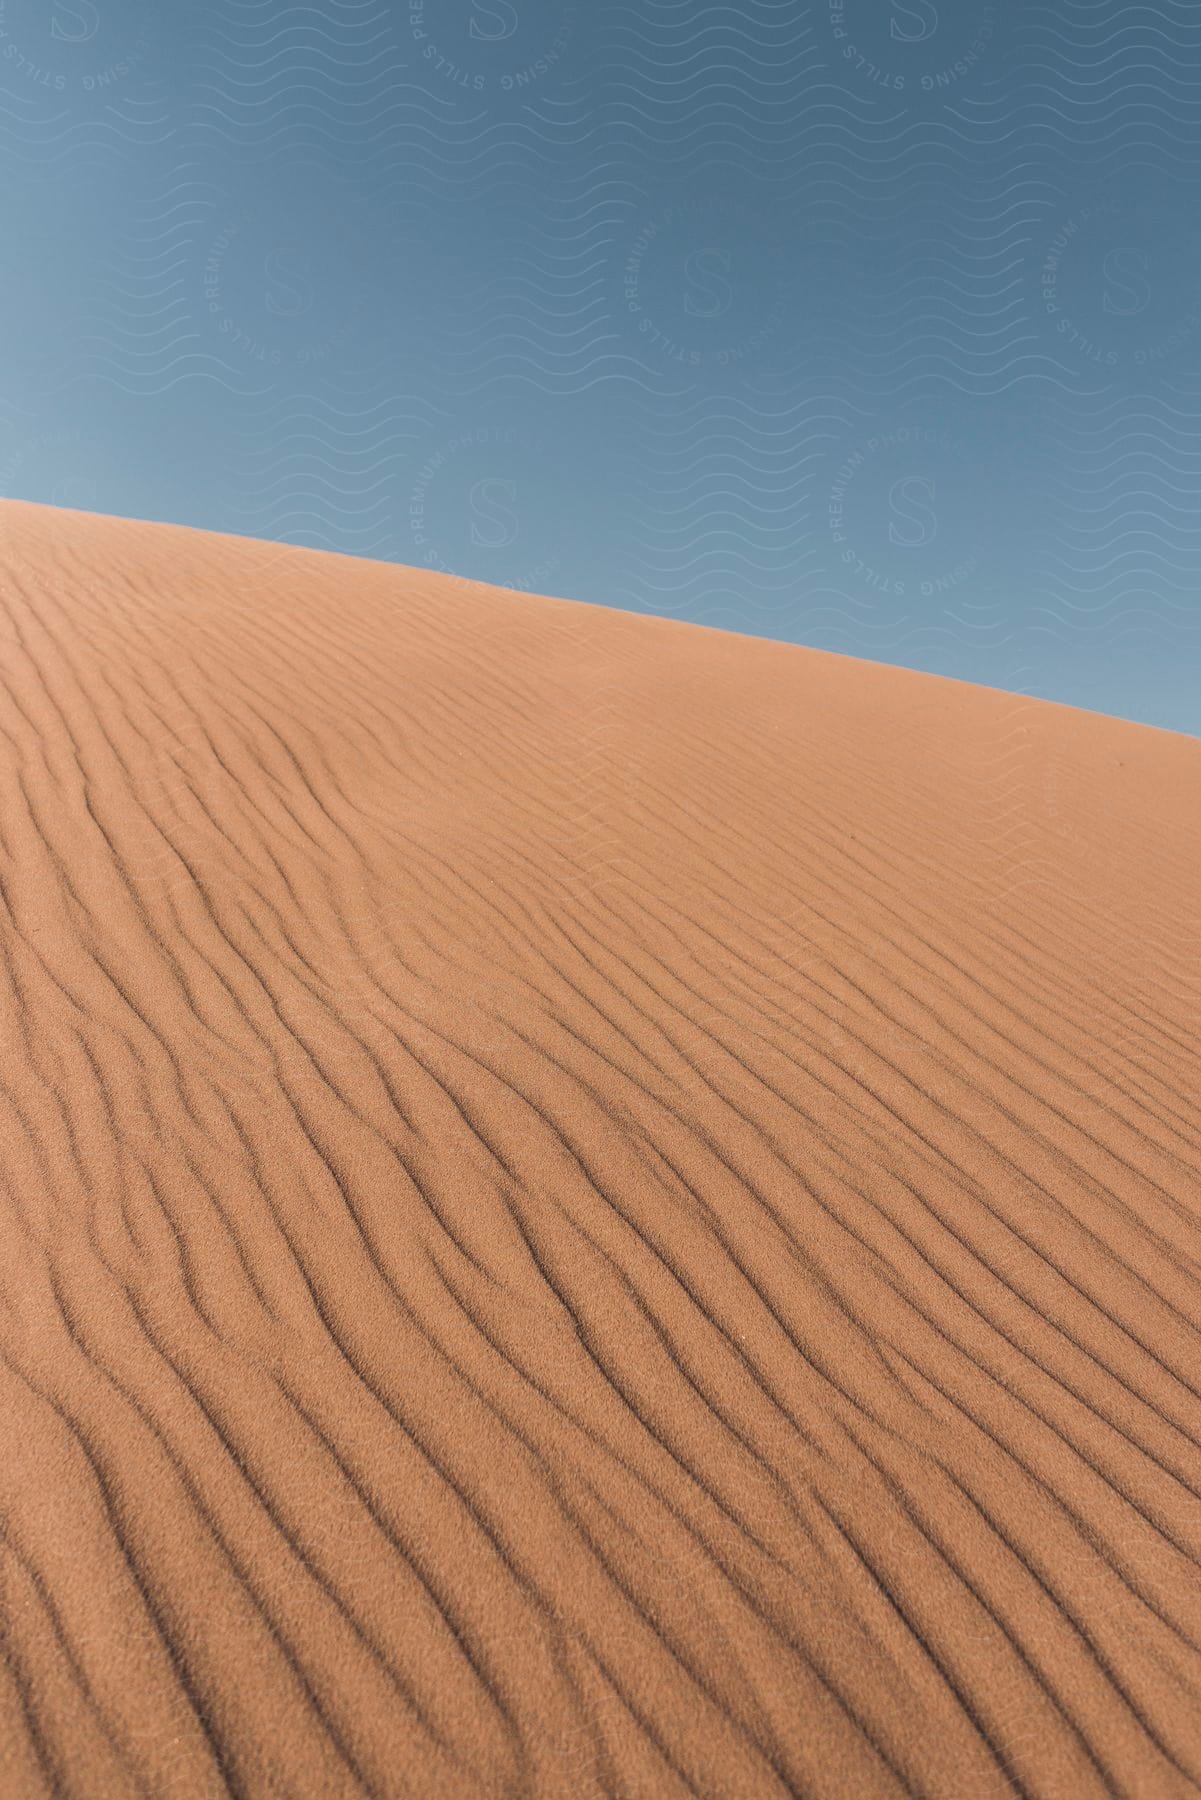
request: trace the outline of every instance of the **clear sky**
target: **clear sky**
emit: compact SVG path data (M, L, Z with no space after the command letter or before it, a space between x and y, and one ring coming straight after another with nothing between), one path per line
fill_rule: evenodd
M0 201L8 278L0 289L0 493L441 567L491 581L805 642L1195 732L1201 731L1201 17L1195 0L810 0L325 0L318 6L269 0L0 0Z

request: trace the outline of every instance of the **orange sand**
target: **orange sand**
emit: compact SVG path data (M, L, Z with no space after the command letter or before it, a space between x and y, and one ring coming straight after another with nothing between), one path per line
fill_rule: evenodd
M834 656L341 558L11 504L0 510L0 1222L0 1794L23 1796L801 1796L1156 1800L1201 1792L1201 1081L1198 1066L1201 742Z

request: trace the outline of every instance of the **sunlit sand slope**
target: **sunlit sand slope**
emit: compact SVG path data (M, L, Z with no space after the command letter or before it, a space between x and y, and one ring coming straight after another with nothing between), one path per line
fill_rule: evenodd
M1198 1063L1201 743L1082 713L804 650L301 551L13 505L0 510L0 1791L6 1796L691 1796L1147 1798L1201 1793L1201 1081Z

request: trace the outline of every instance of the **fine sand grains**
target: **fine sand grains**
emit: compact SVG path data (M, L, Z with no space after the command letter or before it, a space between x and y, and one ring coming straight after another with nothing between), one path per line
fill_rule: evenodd
M796 648L281 547L7 504L0 517L0 1784L3 1796L783 1796L1160 1800L1201 1793L1200 742L1049 705Z

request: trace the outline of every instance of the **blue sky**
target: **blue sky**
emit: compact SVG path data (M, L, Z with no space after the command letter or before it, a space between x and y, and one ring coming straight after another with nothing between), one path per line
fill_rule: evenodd
M10 276L1 292L0 493L309 544L811 644L1201 732L1201 22L1194 6L992 0L633 0L588 6L568 0L217 0L171 8L129 0L0 0L0 208Z

